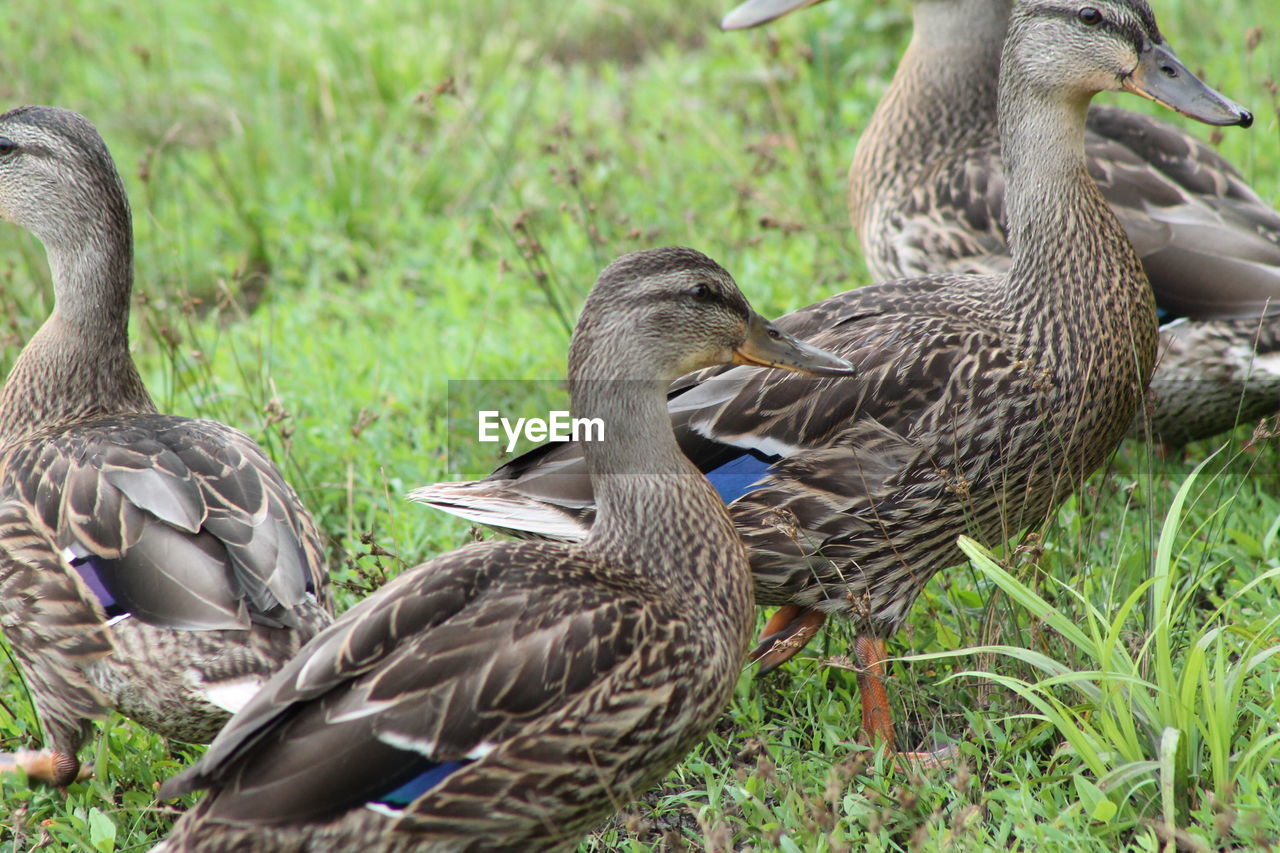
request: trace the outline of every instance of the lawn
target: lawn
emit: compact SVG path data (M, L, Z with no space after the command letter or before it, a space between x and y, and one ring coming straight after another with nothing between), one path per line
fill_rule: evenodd
M0 31L0 85L6 106L45 102L81 111L99 126L124 176L134 207L137 253L133 348L156 399L167 412L216 417L244 429L269 448L322 526L343 608L402 569L476 536L466 525L403 500L413 485L484 472L498 457L448 414L465 389L449 380L553 380L562 376L571 320L598 271L622 251L667 244L693 245L723 262L759 311L773 316L868 281L844 213L844 168L910 32L906 0L836 0L759 32L721 34L714 24L729 5L711 0L505 4L493 0L196 2L15 0ZM861 748L848 625L836 624L800 659L764 679L747 670L721 726L650 796L584 842L584 850L1151 850L1280 849L1280 625L1280 446L1245 427L1165 460L1130 442L1036 541L970 544L971 563L935 577L896 642L891 694L904 743L959 742L962 760L948 770L909 771ZM143 850L162 837L185 802L156 804L154 786L199 754L114 717L96 744L97 778L55 793L0 779L0 850ZM1213 136L1264 197L1280 205L1280 0L1161 0L1155 4L1166 36L1188 66L1259 116L1254 129ZM5 369L47 313L52 295L42 249L25 232L0 229L0 364ZM0 656L0 751L38 743L36 717L10 661Z

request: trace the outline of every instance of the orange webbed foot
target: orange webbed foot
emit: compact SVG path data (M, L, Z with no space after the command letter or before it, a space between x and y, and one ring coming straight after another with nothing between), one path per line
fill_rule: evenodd
M779 608L770 618L762 631L758 644L749 655L749 660L759 664L759 674L766 674L793 657L815 636L825 623L826 615L823 611L792 605L786 605Z
M0 754L0 772L13 772L22 769L30 780L52 786L64 787L76 781L81 781L92 776L92 767L81 764L75 755L55 750L42 750Z

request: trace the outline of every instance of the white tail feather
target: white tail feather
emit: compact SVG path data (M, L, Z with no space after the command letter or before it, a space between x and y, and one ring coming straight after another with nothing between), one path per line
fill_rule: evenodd
M411 500L482 525L529 533L556 539L577 540L584 539L590 529L580 521L561 510L517 494L496 492L492 487L481 488L480 484L467 482L450 482L421 487L410 492L407 497Z

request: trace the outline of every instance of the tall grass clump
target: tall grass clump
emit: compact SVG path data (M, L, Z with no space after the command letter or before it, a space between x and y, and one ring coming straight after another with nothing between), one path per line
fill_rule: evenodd
M1139 848L1155 849L1168 843L1196 850L1252 841L1254 832L1276 832L1278 800L1272 779L1280 754L1280 732L1275 725L1277 630L1280 614L1265 605L1280 587L1280 566L1261 570L1225 594L1213 595L1232 563L1204 555L1208 534L1230 508L1229 498L1193 523L1186 516L1187 501L1211 495L1210 457L1195 467L1177 489L1157 536L1149 574L1125 593L1121 584L1094 582L1086 572L1079 590L1052 576L1037 579L1058 594L1042 595L1031 580L1019 577L981 545L965 536L959 544L980 574L1036 623L1044 640L1038 647L988 645L906 658L921 661L958 656L991 655L1020 661L1037 675L1026 678L993 669L973 669L950 677L976 677L1008 689L1029 707L1013 717L1049 727L1061 739L1052 756L1053 775L1070 774L1075 792L1059 820L1083 819L1099 836L1148 838ZM1278 529L1272 524L1263 547L1274 549Z

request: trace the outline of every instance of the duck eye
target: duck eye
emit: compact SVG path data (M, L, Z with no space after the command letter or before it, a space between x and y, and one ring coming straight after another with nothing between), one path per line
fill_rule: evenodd
M0 157L7 157L18 150L18 144L11 139L4 137L0 137Z
M698 283L689 290L689 294L695 299L702 301L708 300L711 296L711 289L704 283Z
M1078 19L1083 23L1089 26L1095 26L1102 22L1103 16L1101 12L1095 7L1084 7L1078 11Z

